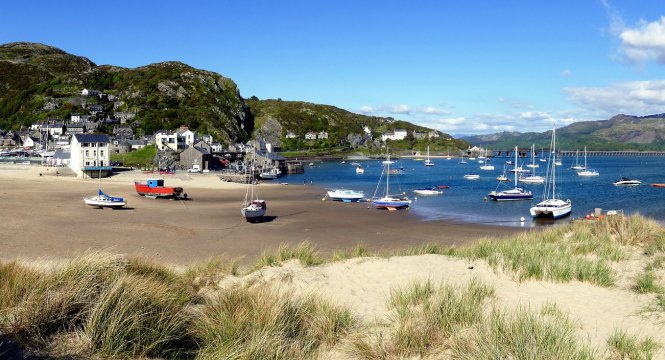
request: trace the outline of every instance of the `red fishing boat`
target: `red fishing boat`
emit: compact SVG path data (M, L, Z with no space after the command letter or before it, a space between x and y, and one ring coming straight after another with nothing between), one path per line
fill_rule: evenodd
M151 198L180 198L182 194L183 198L187 198L187 194L183 192L183 187L170 187L164 186L164 179L149 179L145 182L135 181L135 186L136 190L139 195Z
M650 184L650 186L660 188L665 188L665 184L659 183L653 183L655 184Z

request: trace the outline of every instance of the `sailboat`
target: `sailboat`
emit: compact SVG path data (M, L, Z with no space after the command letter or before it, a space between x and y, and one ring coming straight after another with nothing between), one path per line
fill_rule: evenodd
M531 160L532 160L531 164L527 164L526 166L530 168L538 168L540 164L536 164L535 159L535 146L536 145L532 144L531 155Z
M593 169L589 169L587 166L587 149L585 145L584 154L584 169L578 173L579 176L590 177L595 176L599 176L599 172Z
M552 158L550 164L552 166L548 166L548 181L545 185L543 195L543 201L530 208L530 213L533 218L546 217L557 219L570 215L572 208L572 204L570 200L565 201L557 198L556 191L556 166L554 165L556 161L556 140L555 127L552 133Z
M434 166L434 164L430 159L429 145L427 148L427 158L424 163L425 166Z
M488 194L488 196L491 200L500 201L529 200L534 198L531 192L518 187L518 172L514 170L514 183L515 187L512 189L501 191L493 191ZM516 170L517 168L517 158L518 150L515 146L515 161L514 161Z
M539 159L540 162L547 162L547 160L544 156L544 148L541 148L541 157Z
M258 198L258 193L254 191L255 183L254 174L255 150L252 159L252 164L249 168L250 174L248 178L248 184L245 197L241 211L242 216L249 222L255 222L261 219L265 215L267 208L266 201Z
M506 166L504 163L503 169L503 173L496 178L499 181L504 182L509 180L509 179L506 174Z
M386 186L384 196L373 200L374 207L377 209L385 209L392 210L405 209L410 207L411 201L408 197L404 196L390 195L389 180L391 171L390 170L390 165L391 163L388 156L388 160L386 163L385 173L386 175ZM381 177L379 180L379 184L377 184L377 189L375 192L375 196L378 189L381 181Z
M529 175L524 177L521 177L519 181L526 184L541 184L545 182L545 178L541 176L535 174L535 168L539 167L539 165L535 163L535 150L532 144L532 164L526 165L529 167L534 168L533 173L529 173Z
M585 167L580 165L579 162L579 151L577 148L576 153L576 158L575 165L571 167L571 169L576 170L584 170L585 168Z
M102 189L101 184L101 166L99 163L99 159L97 159L97 164L100 168L98 178L99 179L98 192L96 196L84 197L84 203L87 205L100 208L108 207L109 208L118 208L122 207L126 205L126 201L121 197L116 197L105 194Z

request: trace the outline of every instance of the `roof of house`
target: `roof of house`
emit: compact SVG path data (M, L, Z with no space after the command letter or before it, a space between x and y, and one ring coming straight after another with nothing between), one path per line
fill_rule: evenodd
M105 143L109 143L109 139L108 135L104 134L74 134L74 136L77 140L79 142L90 142Z
M139 139L137 140L127 140L127 142L131 145L147 145L147 141L145 140Z

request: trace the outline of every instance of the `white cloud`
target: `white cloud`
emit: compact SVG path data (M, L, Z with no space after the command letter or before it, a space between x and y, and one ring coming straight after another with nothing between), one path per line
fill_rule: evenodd
M362 106L359 108L359 112L363 114L373 114L375 111L373 107L365 105L366 106Z
M659 63L665 65L665 15L658 20L651 22L642 21L634 28L625 28L620 32L619 37L622 43L621 49L627 58L632 61L639 63L643 63L650 60L655 60Z
M404 104L401 104L397 105L389 105L387 108L389 112L396 114L407 114L411 113L411 109L408 105Z
M552 118L552 115L547 112L526 111L528 112L523 112L518 116L522 119L529 121L533 121L546 120Z
M561 72L561 76L565 77L569 77L573 75L572 74L571 70L567 69L565 69Z
M428 106L424 108L422 110L423 114L434 115L449 114L449 111L430 106Z
M636 81L620 83L605 87L576 87L564 89L572 101L588 110L593 111L610 116L620 113L635 115L640 115L653 114L665 112L665 80L652 80L648 81Z

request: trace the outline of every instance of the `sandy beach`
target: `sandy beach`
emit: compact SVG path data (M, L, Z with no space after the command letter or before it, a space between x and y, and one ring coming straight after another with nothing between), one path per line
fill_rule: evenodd
M267 221L259 224L248 224L240 215L240 206L245 194L245 185L222 182L215 174L181 174L164 176L167 186L182 186L190 199L186 201L149 199L136 195L132 181L156 176L135 171L125 172L101 180L106 193L127 198L128 206L123 210L100 209L84 206L82 198L95 194L99 180L52 175L58 168L49 169L38 166L0 165L0 213L3 221L0 236L0 259L66 258L90 249L106 249L125 254L138 254L177 264L185 264L220 255L252 261L266 250L273 250L281 244L295 245L307 240L324 253L361 244L372 250L397 249L430 242L446 245L461 245L489 235L501 236L523 230L514 228L438 221L422 222L412 213L380 211L367 208L367 204L321 201L325 191L317 186L260 184L257 188L261 196L268 201Z

